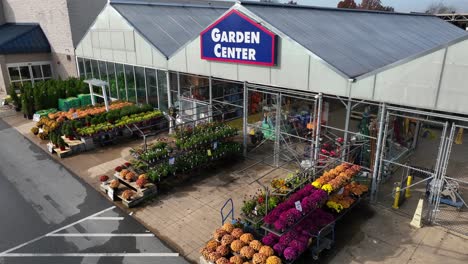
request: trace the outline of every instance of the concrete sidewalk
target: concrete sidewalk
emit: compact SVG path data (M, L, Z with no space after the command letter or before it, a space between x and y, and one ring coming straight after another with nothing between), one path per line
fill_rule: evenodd
M259 179L257 178L273 169L267 165L256 165L243 174L232 174L254 162L246 160L228 168L224 168L193 179L184 185L177 187L169 194L162 194L138 208L129 210L134 212L133 216L189 260L197 263L199 256L198 251L221 223L220 208L229 197L234 200L236 217L238 216L244 196L253 194L261 186L254 182L268 183L272 178L285 176L288 172L280 168ZM364 205L347 215L337 227L337 244L320 262L325 263L439 263L443 260L447 263L468 263L468 239L451 233L439 227L426 227L416 230L409 227L410 219L383 208ZM113 168L123 163L129 156L129 148L143 143L139 141L133 141L118 145L99 149L61 160L62 164L81 177L99 191L99 175L113 173ZM45 149L46 142L42 142L29 131L34 123L17 115L3 119L14 127L33 142ZM309 259L300 263L311 263Z

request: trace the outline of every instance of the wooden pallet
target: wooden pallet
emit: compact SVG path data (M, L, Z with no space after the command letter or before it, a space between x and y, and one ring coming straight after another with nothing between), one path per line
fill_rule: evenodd
M157 187L155 184L151 183L146 184L144 188L141 188L136 185L136 182L132 182L128 181L121 177L119 173L117 171L114 175L115 178L118 179L121 184L125 186L129 189L134 191L136 193L135 194L132 200L129 200L123 199L122 195L121 195L123 191L118 193L117 196L121 199L123 204L129 208L134 207L142 202L147 199L157 194Z
M72 152L70 148L66 148L65 150L61 150L60 148L54 148L53 151L57 154L59 158L64 158L72 155Z

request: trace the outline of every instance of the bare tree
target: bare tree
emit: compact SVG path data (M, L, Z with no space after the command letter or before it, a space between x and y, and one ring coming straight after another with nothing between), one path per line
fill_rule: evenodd
M441 14L456 13L457 11L456 7L447 5L441 2L437 2L439 3L434 3L430 4L425 13L430 14Z

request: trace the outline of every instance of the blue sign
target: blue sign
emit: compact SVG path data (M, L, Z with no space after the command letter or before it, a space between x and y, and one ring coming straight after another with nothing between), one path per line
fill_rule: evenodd
M232 10L212 25L200 33L201 49L201 58L206 60L235 63L260 65L263 66L272 66L276 65L277 48L276 41L277 36L245 15L236 10Z

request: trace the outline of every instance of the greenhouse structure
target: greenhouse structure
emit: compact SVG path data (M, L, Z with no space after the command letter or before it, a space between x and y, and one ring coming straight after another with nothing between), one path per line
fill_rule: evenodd
M440 205L440 194L448 183L468 190L468 178L461 175L454 162L453 151L467 151L456 144L463 138L463 128L468 128L468 74L468 33L434 16L419 14L409 14L311 7L296 5L266 4L255 2L124 0L110 0L76 48L79 75L86 79L99 79L108 83L108 94L111 100L126 100L138 103L147 103L166 112L175 108L178 114L172 122L202 122L206 119L230 122L242 129L246 156L279 168L290 162L300 163L302 167L315 169L337 160L359 164L368 171L374 201L391 198L395 180L402 183L401 189L419 188L430 193L430 205L427 211L429 222L446 223ZM409 175L420 175L408 186L403 186ZM467 225L453 229L468 231ZM460 211L449 216L456 218Z

